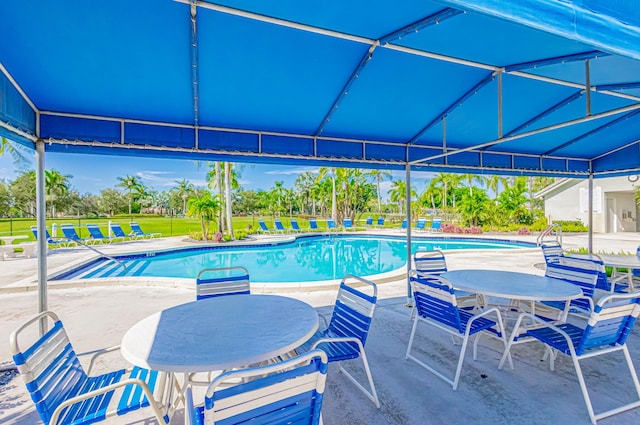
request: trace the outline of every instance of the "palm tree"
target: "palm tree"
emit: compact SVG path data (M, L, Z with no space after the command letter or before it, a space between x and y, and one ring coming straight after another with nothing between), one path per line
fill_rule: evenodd
M406 202L406 193L407 191L406 182L402 180L396 180L392 182L391 188L388 192L390 196L390 201L398 203L399 213L402 214L403 212L403 206ZM411 187L410 192L411 197L417 196L415 190Z
M305 212L305 206L307 206L311 197L312 188L313 188L316 177L314 173L308 171L302 173L298 175L294 183L296 189L300 196L300 210L303 215Z
M496 175L490 175L486 179L487 188L493 192L494 192L494 199L498 199L500 192L500 184L502 184L504 189L507 184L507 178Z
M59 172L55 170L45 170L45 188L47 197L51 204L51 216L55 218L55 203L59 196L63 196L69 193L69 189L67 181L70 176L63 175Z
M146 189L137 176L128 176L117 178L120 183L117 184L118 187L124 188L127 193L128 198L129 202L129 214L131 217L132 211L132 204L135 194L144 194Z
M183 206L182 213L186 215L186 206L187 200L194 190L194 185L187 180L183 179L180 181L174 181L179 185L175 188L177 193L183 200Z
M221 167L221 162L215 162L210 165L210 169L206 177L210 187L218 189L218 199L224 202L225 206L218 211L218 231L222 231L224 222L223 215L227 216L226 224L229 232L232 232L231 219L232 215L231 210L232 205L231 200L231 189L240 189L239 180L240 176L238 169L233 163L223 162ZM229 179L225 178L228 174Z
M23 169L24 167L29 161L26 154L22 149L22 145L17 144L12 142L4 137L0 137L0 156L4 156L4 154L9 153L13 158L14 166L19 169Z
M474 174L465 174L461 175L461 177L463 181L464 180L469 188L469 192L470 196L473 196L473 183L476 182L482 184L484 183L485 179L481 176Z
M325 167L321 167L319 170L319 175L317 179L322 181L328 173L331 172L332 184L332 213L331 215L333 220L336 221L337 219L337 204L336 181L336 168L334 167L329 168Z
M388 178L391 179L392 175L391 171L387 170L371 170L365 174L375 179L376 183L377 192L378 208L378 214L382 213L381 212L381 198L380 183Z
M200 218L201 222L201 228L203 240L208 240L208 222L214 219L220 208L220 205L217 197L213 196L207 191L202 190L198 192L188 200L188 208L187 213L191 216L196 216Z

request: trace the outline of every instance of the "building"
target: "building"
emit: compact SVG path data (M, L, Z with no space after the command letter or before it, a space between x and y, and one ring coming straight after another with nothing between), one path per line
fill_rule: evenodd
M635 232L640 230L638 222L638 208L635 197L636 190L640 186L639 175L594 179L593 184L593 232L600 233ZM580 220L583 224L588 224L588 179L560 179L536 194L536 198L544 198L545 213L549 221L568 220Z

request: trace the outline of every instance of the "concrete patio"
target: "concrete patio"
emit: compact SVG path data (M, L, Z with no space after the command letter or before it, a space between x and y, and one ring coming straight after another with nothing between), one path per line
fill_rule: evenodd
M541 361L543 349L539 343L516 346L513 350L515 369L497 370L502 348L498 342L484 338L476 361L472 361L470 349L463 369L459 389L454 392L449 385L404 358L411 328L406 300L406 281L399 280L378 285L380 298L366 348L382 406L379 410L341 375L336 367L330 367L323 410L324 424L509 424L590 423L570 358L558 357L555 372L550 372L547 363ZM54 284L49 292L49 307L61 317L78 352L117 345L128 328L141 319L161 309L195 299L193 288L149 283L142 285L64 287ZM26 289L32 286L36 268L35 259L17 259L0 263L1 283L0 362L9 361L8 336L13 329L37 312L37 291ZM622 354L615 354L584 362L583 367L596 412L632 400L634 396L632 383L626 372ZM542 274L534 265L543 261L541 251L534 249L518 251L463 251L446 253L449 270L468 268L504 269ZM37 424L39 419L19 377L15 377L5 384L0 383L0 424ZM449 335L420 326L416 343L416 355L453 373L460 346L453 346ZM614 235L595 235L594 251L633 253L640 242L640 234L625 233ZM322 313L329 313L335 297L334 289L321 291L285 291L281 294L307 301ZM144 249L156 249L183 244L180 238L163 238L154 241L115 245L103 247L110 253ZM75 248L51 253L48 258L50 272L92 255L81 249ZM640 408L602 420L602 424L640 424ZM134 424L152 423L150 411L113 419L105 423ZM640 366L640 330L636 327L628 343L637 370ZM586 246L586 235L565 235L563 246L570 249ZM109 370L125 364L117 352L99 367ZM364 378L357 360L350 367L359 378ZM509 239L535 240L535 237L509 237ZM180 411L175 421L181 424ZM485 235L492 238L504 238L497 235Z

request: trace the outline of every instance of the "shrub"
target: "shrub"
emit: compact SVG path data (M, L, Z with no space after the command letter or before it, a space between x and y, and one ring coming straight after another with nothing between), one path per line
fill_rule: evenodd
M532 233L529 229L525 227L521 227L518 231L518 234L521 235L531 235Z

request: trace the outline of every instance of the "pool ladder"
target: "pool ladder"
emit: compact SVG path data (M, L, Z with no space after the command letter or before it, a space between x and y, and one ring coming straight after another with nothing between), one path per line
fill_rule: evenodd
M550 241L558 243L560 245L562 245L562 228L560 224L555 223L550 225L541 232L538 236L536 242L537 245L540 246L544 243Z

